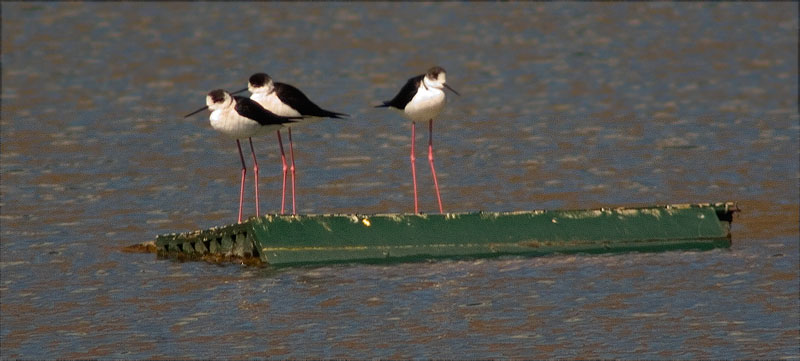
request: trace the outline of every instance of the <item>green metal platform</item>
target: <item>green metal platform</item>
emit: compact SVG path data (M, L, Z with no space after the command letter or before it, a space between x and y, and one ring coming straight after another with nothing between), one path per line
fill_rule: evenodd
M240 260L277 266L349 262L397 262L441 258L471 258L519 255L535 256L556 253L595 253L637 251L702 250L731 246L730 225L733 213L739 210L734 202L687 204L629 208L607 208L584 210L553 210L432 214L321 215L268 215L250 218L243 223L185 233L159 235L155 241L159 257L183 259Z

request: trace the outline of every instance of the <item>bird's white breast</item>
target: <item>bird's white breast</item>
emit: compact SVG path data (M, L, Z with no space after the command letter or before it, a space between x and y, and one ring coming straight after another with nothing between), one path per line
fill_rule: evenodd
M442 90L431 87L427 87L421 86L420 88L410 102L404 107L404 112L408 118L416 122L429 120L437 117L443 108L445 103L445 95Z
M261 94L252 94L251 99L259 103L263 107L268 110L277 115L288 117L297 117L302 115L297 111L291 107L283 103L277 96L275 92L273 92L267 95Z
M303 116L298 111L282 102L277 96L275 92L273 92L267 95L260 93L252 94L251 99L257 102L266 109L280 116L293 117ZM294 128L300 125L306 125L318 122L324 118L317 117L307 117L302 119L298 119L291 123L289 123L285 126Z
M258 122L242 116L230 108L226 109L218 109L212 112L210 116L210 125L216 130L226 135L239 139L246 138L266 133L271 130L276 130L280 128L280 125L261 126Z

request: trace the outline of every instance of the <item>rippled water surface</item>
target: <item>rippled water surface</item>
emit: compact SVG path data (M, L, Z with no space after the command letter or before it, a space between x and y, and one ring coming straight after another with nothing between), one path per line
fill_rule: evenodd
M290 357L475 358L800 358L800 326L798 298L798 8L796 3L269 3L3 2L2 7L2 90L0 216L0 349L2 358L113 358ZM294 131L299 213L406 212L413 210L408 159L410 126L399 113L372 107L393 96L405 80L435 64L443 66L460 97L449 94L447 106L434 128L437 169L445 211L557 209L736 200L743 211L734 218L732 248L705 252L565 256L277 269L159 260L152 254L122 253L123 246L153 240L157 234L211 227L235 221L240 173L235 143L210 129L207 113L186 119L181 116L203 104L206 91L217 88L240 89L251 73L262 71L296 86L321 106L352 115L348 120L327 121ZM261 211L276 212L280 206L280 157L274 136L254 139L261 170ZM422 211L433 212L436 206L423 148L417 152ZM418 144L425 145L425 127L419 127ZM246 215L255 212L251 198L247 198Z

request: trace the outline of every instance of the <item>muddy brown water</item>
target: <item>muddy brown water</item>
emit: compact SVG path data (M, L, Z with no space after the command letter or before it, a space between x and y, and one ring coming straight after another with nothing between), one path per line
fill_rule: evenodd
M3 358L229 358L233 357L528 358L798 358L798 94L797 3L302 3L189 3L3 2L2 9L2 115L0 123L0 273L0 350ZM236 220L239 168L235 143L213 132L205 114L186 119L181 116L203 104L205 92L215 88L240 89L250 74L261 71L296 86L321 106L353 115L347 120L328 121L294 131L299 213L408 212L413 209L408 159L409 123L398 113L371 107L392 97L406 79L438 63L461 96L448 95L448 103L434 130L437 169L445 211L500 211L726 201L737 201L742 212L734 218L732 248L705 252L562 256L431 262L394 265L345 265L284 270L156 259L152 254L122 253L123 246L153 240L157 234L205 228ZM261 169L261 209L274 213L279 206L280 160L274 136L254 139ZM421 210L432 213L437 207L423 149L418 152ZM253 214L252 198L247 198L245 213Z

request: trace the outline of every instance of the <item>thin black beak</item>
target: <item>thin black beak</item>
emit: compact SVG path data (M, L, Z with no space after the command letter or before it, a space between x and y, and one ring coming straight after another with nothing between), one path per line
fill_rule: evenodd
M191 116L202 111L209 108L207 107L209 106L205 106L201 108L184 116L184 118Z
M233 95L238 94L248 90L248 88L244 88L244 89L239 90L232 93L230 94Z
M445 82L444 86L451 91L457 95L460 96L460 94L448 85Z

